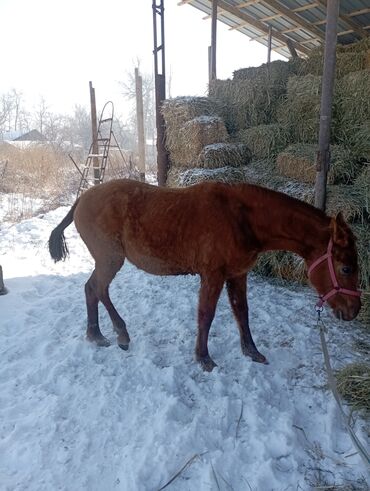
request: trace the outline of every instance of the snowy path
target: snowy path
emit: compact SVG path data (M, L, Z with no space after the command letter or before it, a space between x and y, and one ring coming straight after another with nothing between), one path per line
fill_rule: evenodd
M237 330L224 292L220 301L209 341L210 354L219 366L211 374L203 373L193 359L196 325L198 277L154 277L126 264L112 284L111 297L126 322L132 341L128 353L118 349L106 311L100 308L102 332L114 343L108 348L98 348L84 341L85 311L83 286L92 268L91 259L73 227L66 232L71 255L65 263L54 264L50 259L45 245L50 232L66 213L67 208L61 208L40 218L31 219L14 226L4 225L0 231L0 262L3 266L9 294L0 298L0 490L157 491L196 454L191 463L167 489L183 491L198 490L249 490L258 491L309 490L315 485L351 484L365 490L365 467L342 426L333 398L327 390L318 333L315 328L314 296L309 289L286 290L251 276L249 286L251 326L257 346L268 358L271 365L263 366L252 362L241 354ZM362 334L355 324L338 323L327 311L326 318L330 325L329 348L336 368L357 358L352 351L353 338ZM364 421L357 420L356 430L365 444L366 430Z

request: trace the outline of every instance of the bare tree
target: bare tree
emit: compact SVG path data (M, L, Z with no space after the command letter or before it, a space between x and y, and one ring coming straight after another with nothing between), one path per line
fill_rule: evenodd
M41 134L44 134L44 127L46 118L49 111L48 105L44 97L42 96L41 95L38 105L35 109L35 116L34 121L37 127Z

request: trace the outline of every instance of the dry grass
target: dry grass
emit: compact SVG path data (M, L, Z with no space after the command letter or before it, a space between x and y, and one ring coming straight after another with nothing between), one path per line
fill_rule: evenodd
M289 132L283 125L274 123L276 124L261 125L244 130L242 130L238 133L236 138L247 145L256 159L268 159L274 157L288 145L289 139Z
M360 409L370 412L370 365L361 363L353 363L336 372L337 387L340 394L356 409Z
M284 176L308 183L314 183L316 176L316 166L317 144L294 144L285 149L282 153L278 155L277 162L278 171ZM348 184L352 182L361 167L352 156L350 151L344 147L339 145L332 145L330 149L331 153L331 158L330 167L328 175L328 184L344 183Z
M65 203L76 193L79 177L68 157L46 145L31 145L24 148L17 148L11 145L0 145L0 160L7 159L7 166L0 182L0 192L6 193L2 203L5 207L5 216L7 220L16 221L32 216L36 213L54 208Z
M67 156L55 150L50 146L42 145L32 145L23 149L13 148L5 152L1 149L0 151L1 159L5 158L9 161L5 172L0 184L2 192L9 193L18 193L30 197L50 200L53 196L56 200L63 193L70 188L73 177L76 173L76 182L78 179L78 174L73 169L73 167Z

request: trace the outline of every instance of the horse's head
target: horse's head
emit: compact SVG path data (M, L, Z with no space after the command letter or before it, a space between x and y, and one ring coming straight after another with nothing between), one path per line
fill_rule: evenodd
M330 237L326 252L321 256L315 259L309 267L308 272L309 279L320 295L320 299L317 305L320 307L326 302L330 305L337 318L350 321L356 317L361 307L360 293L357 289L358 285L358 269L357 252L354 235L340 213L336 217L331 219L330 228Z

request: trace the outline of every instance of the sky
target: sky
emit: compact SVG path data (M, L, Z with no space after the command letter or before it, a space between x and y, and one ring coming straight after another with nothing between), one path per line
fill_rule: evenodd
M58 2L51 0L0 0L0 16L2 23L0 38L2 49L2 73L0 81L0 95L14 88L21 92L29 110L38 106L42 96L53 112L70 113L75 105L89 106L89 80L93 82L96 92L97 105L100 109L106 101L113 100L117 115L127 113L127 101L123 98L120 83L128 79L128 73L133 71L138 59L142 74L153 72L153 24L151 0L103 0L65 0ZM211 37L211 19L204 20L205 14L189 5L178 6L178 0L165 0L166 76L171 75L171 96L190 95L204 95L207 89L208 71L208 49ZM258 66L267 60L267 48L218 22L217 59L217 76L222 79L230 77L235 69L251 66ZM280 59L280 55L273 53L271 59Z

